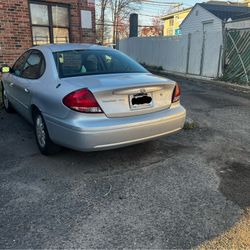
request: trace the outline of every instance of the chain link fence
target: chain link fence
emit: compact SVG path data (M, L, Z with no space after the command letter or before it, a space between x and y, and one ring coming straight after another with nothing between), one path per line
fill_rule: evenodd
M225 44L224 65L224 69L223 80L225 81L234 82L240 84L250 85L250 29L239 29L235 30L226 30L225 37Z

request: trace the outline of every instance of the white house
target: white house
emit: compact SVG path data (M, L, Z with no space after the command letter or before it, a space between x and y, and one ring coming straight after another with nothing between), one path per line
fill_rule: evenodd
M236 19L241 19L243 15L248 15L250 12L250 7L243 7L231 5L226 5L206 3L199 3L194 6L192 10L182 23L180 26L181 31L183 35L188 35L186 34L197 32L204 32L221 31L222 33L223 27L225 22L238 20Z

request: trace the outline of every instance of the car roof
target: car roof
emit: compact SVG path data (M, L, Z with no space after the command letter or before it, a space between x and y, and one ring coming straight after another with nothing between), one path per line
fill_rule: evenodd
M70 43L66 44L49 44L36 46L31 49L40 49L38 50L48 49L52 51L53 52L65 51L70 50L93 50L91 49L100 50L108 50L110 49L106 47L93 44L87 44L73 43Z

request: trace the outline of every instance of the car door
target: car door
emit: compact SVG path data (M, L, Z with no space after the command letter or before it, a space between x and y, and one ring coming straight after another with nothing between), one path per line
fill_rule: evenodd
M30 53L30 51L27 51L21 55L14 64L12 68L10 73L8 75L6 74L3 79L3 84L8 96L8 98L12 104L17 110L19 105L20 104L18 104L16 88L15 87L17 79L20 77L22 70L28 57Z
M44 72L45 68L45 63L44 58L41 52L37 50L31 50L26 60L19 76L15 75L14 74L13 79L15 92L15 96L18 103L18 109L20 113L28 119L30 119L30 106L33 90L38 82L35 80L39 79Z

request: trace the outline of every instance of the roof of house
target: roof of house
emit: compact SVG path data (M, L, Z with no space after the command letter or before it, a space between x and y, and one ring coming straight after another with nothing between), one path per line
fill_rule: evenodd
M217 17L222 20L227 20L231 18L233 20L239 19L243 17L240 17L247 14L250 14L250 8L248 7L243 7L228 5L221 5L213 4L201 3L197 5L199 5Z
M249 13L238 15L240 16L236 17L238 18L233 20L237 20L241 19L239 20L244 19L250 19L250 12Z
M210 4L225 5L236 6L247 7L248 5L248 3L247 2L231 1L226 0L228 1L222 0L224 1L218 0L210 0L206 2L206 3Z
M193 8L191 7L187 8L181 10L175 11L161 17L162 21L163 20L167 19L175 15L176 14L182 13L188 11L189 11Z

